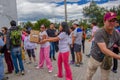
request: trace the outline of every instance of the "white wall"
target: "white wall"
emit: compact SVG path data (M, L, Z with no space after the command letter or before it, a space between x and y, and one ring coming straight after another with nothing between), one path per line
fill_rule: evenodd
M17 21L17 13L16 0L0 0L0 28L4 26L9 27L10 27L10 24L9 24L11 20L13 20Z

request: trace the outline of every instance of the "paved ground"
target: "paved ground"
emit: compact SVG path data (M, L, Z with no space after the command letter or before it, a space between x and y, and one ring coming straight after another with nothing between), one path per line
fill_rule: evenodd
M31 64L27 65L29 64L24 64L25 66L25 71L26 71L24 76L20 75L21 76L16 76L14 73L9 75L7 76L9 76L9 80L65 80L65 77L61 79L60 79L56 77L53 76L57 73L57 61L52 61L52 62L54 69L52 73L48 73L48 71L46 67L44 65L44 69L36 70L34 66L34 64ZM71 65L73 77L73 80L85 80L86 71L87 63L89 58L88 58L85 56L88 52L89 54L90 47L90 43L88 42L86 42L86 45L85 54L83 54L83 65L79 66L81 67L76 67L73 65ZM120 67L118 67L118 73L116 74L112 72L111 72L110 76L110 80L120 80ZM100 80L100 71L99 68L93 78L93 80ZM39 49L39 47L37 51L36 52L37 60L38 62ZM56 54L56 59L57 57L57 52ZM27 55L26 56L27 58Z

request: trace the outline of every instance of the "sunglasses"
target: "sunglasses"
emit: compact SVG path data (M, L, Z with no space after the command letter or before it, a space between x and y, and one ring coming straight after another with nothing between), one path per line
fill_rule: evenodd
M109 20L109 22L116 22L118 20L116 19L113 19Z
M6 30L1 30L3 32Z

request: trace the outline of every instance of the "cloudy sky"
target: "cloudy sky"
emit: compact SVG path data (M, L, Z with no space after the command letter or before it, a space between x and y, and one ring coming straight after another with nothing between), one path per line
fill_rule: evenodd
M47 18L53 21L56 20L63 20L64 18L64 7L63 2L64 4L63 0L17 0L17 5L18 17L19 21L33 21L37 20L41 18ZM91 0L67 0L68 2L67 6L68 16L68 20L76 19L81 18L83 17L82 12L83 7L87 6L89 5L89 1ZM93 1L97 1L99 4L97 5L102 6L106 8L109 8L113 6L118 6L120 4L120 0L95 0ZM86 4L81 4L84 3Z

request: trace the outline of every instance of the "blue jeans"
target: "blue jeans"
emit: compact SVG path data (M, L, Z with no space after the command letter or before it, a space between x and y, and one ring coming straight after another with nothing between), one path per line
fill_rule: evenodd
M3 60L1 54L0 55L0 80L2 80L4 77L4 67Z
M54 42L50 42L50 59L51 57L55 58L55 43Z
M20 67L20 71L24 71L24 68L21 55L21 48L19 47L15 47L11 49L11 53L13 64L15 69L15 73L18 73L19 71L19 69ZM18 64L19 62L19 67L18 69Z

